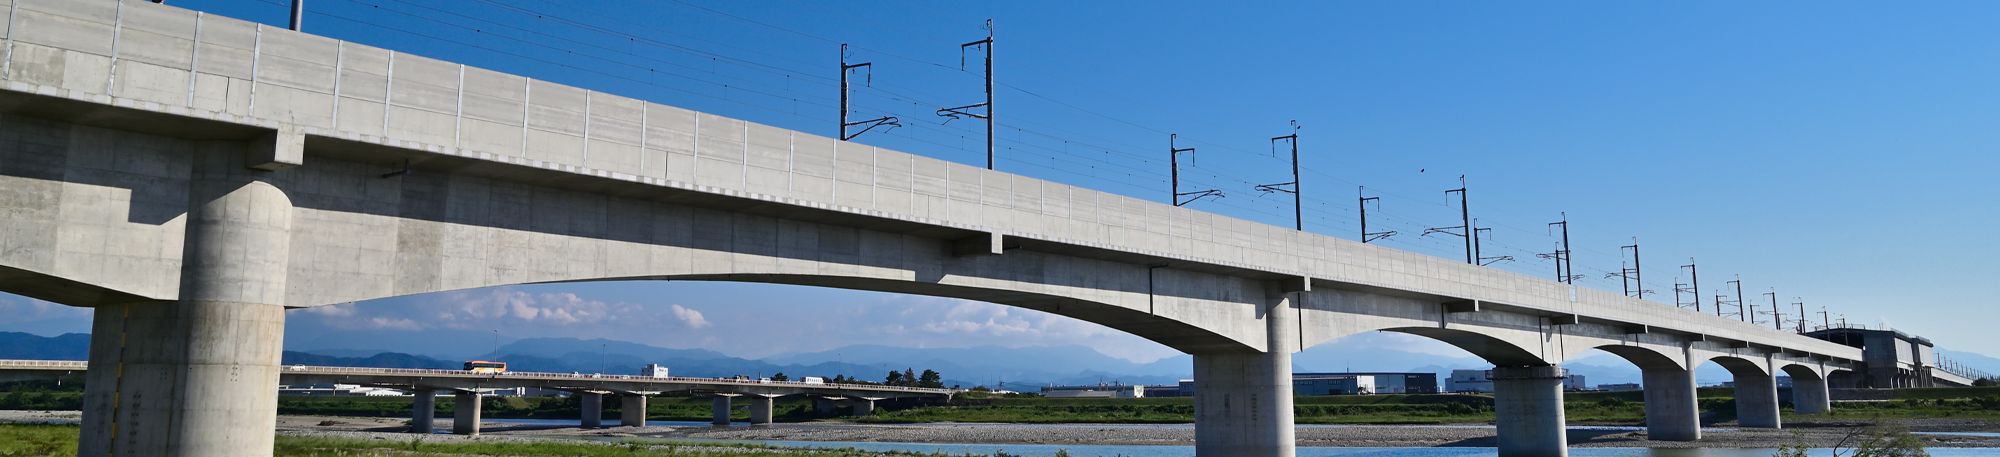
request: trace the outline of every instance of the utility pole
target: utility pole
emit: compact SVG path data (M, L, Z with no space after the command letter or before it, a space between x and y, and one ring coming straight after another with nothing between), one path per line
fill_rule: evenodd
M841 47L840 113L839 118L839 138L843 141L848 141L867 131L879 126L887 125L891 128L901 127L898 118L887 116L866 121L848 122L851 111L851 89L849 77L854 70L864 68L869 70L866 81L872 85L872 63L847 64L847 60L849 56L848 45L843 43ZM850 134L848 128L860 125L867 125L861 131Z
M1632 259L1631 268L1624 268L1621 264L1621 271L1616 275L1621 277L1621 282L1625 287L1625 295L1634 296L1643 300L1646 292L1642 279L1639 258L1638 244L1634 236L1634 245L1621 246L1621 254L1628 249L1632 252ZM1636 288L1631 286L1637 284Z
M1476 225L1478 220L1476 218L1471 220L1470 225L1472 227L1473 239L1474 256L1478 261L1478 265L1485 266L1504 261L1513 261L1514 259L1510 256L1484 257L1480 246L1481 244L1478 236L1481 232L1485 232L1489 238L1492 232L1490 228L1480 228Z
M1286 183L1258 185L1256 189L1267 193L1275 191L1294 194L1295 199L1295 229L1303 232L1302 205L1301 189L1299 176L1298 143L1298 133L1299 127L1295 119L1291 122L1294 132L1290 135L1271 138L1274 154L1277 142L1284 140L1289 142L1291 146L1291 157L1293 181ZM1288 190L1285 186L1290 186Z
M1822 329L1830 329L1832 328L1830 319L1829 314L1825 306L1822 306L1822 311L1818 314L1821 314L1823 319L1823 324Z
M1677 307L1686 308L1686 304L1680 299L1683 291L1693 292L1693 289L1687 289L1688 285L1680 282L1680 278L1675 276L1673 288L1675 295L1675 303ZM1699 301L1697 294L1696 304L1698 308Z
M1771 313L1774 319L1774 329L1782 330L1782 312L1776 299L1775 288L1773 287L1770 292L1763 294L1770 297L1771 301Z
M1739 309L1738 312L1740 320L1746 320L1744 316L1744 307L1745 303L1742 288L1742 284L1740 280L1740 275L1736 275L1736 280L1729 282L1735 284L1736 294L1736 303ZM1754 318L1750 319L1746 319L1754 323Z
M1176 206L1181 206L1211 196L1220 198L1224 196L1221 191L1212 189L1190 192L1180 192L1178 172L1178 157L1180 153L1187 152L1193 164L1195 148L1176 148L1177 134L1170 134L1170 165L1172 169L1172 191L1171 202Z
M1688 271L1691 279L1690 291L1694 296L1693 305L1697 312L1701 312L1698 276L1698 272L1694 258L1690 257L1690 264L1682 266L1681 268ZM1677 289L1676 305L1681 306L1679 299Z
M1550 258L1555 261L1558 275L1558 280L1567 284L1574 284L1574 280L1581 276L1574 274L1573 265L1570 261L1571 255L1566 214L1566 211L1562 215L1563 220L1559 222L1546 224L1550 226L1562 226L1561 244L1555 252L1549 255L1538 255L1539 257Z
M1358 186L1361 229L1362 234L1361 241L1365 244L1375 240L1384 239L1395 235L1399 232L1394 231L1374 232L1369 232L1367 228L1367 204L1373 200L1379 209L1379 197L1369 197L1365 196L1365 186Z
M1473 244L1471 229L1471 220L1469 216L1469 203L1467 197L1467 187L1464 182L1465 177L1461 175L1461 188L1444 192L1448 199L1450 194L1456 193L1460 195L1461 206L1462 226L1429 228L1420 236L1427 236L1433 233L1442 233L1466 238L1465 248L1466 252L1466 262L1470 264L1477 264ZM1452 232L1452 230L1462 230L1462 232Z
M301 31L302 27L303 9L303 4L305 0L292 0L290 20L290 30L295 31Z
M961 45L962 62L963 66L963 52L966 47L982 46L985 52L985 87L986 103L950 108L942 108L937 111L938 116L956 119L962 116L985 120L987 125L987 169L994 169L994 136L993 101L994 97L993 38L993 21L989 18L984 27L989 33L986 39ZM965 110L984 107L985 115L975 114Z
M1806 333L1806 324L1809 317L1805 310L1802 299L1801 297L1795 297L1795 304L1797 307L1799 312L1798 325L1798 333L1802 334Z

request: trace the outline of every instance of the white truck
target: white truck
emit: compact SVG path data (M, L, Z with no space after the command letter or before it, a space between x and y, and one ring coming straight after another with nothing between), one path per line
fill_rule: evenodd
M801 381L805 384L814 385L821 385L826 383L825 378L821 377L803 377Z
M641 370L640 375L645 377L660 378L668 378L669 371L667 367L656 364L647 364Z

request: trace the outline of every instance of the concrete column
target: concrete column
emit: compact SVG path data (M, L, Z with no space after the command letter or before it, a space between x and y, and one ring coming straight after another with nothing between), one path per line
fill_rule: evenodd
M768 424L772 423L773 409L774 398L766 396L757 395L751 397L751 416L750 421L751 425Z
M283 307L288 267L292 205L282 190L264 181L272 174L244 169L245 144L240 142L208 142L197 146L189 186L177 300L101 306L95 310L78 457L119 456L271 456L273 449L279 368L285 317Z
M823 398L816 398L814 402L819 417L830 417L834 415L836 411L837 405L834 400Z
M850 401L852 408L852 415L855 417L865 417L873 414L874 406L873 400L862 398L855 398Z
M1194 376L1197 388L1194 400L1196 455L1202 457L1294 457L1296 447L1291 376L1291 357L1297 346L1297 311L1288 300L1293 294L1274 290L1273 296L1283 297L1271 301L1262 314L1266 327L1268 353L1193 354Z
M1701 438L1696 382L1693 371L1669 366L1643 370L1644 402L1648 439L1660 441L1695 441Z
M1825 414L1831 411L1830 404L1830 394L1826 378L1815 378L1809 379L1798 376L1792 376L1793 382L1792 391L1794 396L1795 412L1799 414Z
M584 392L578 393L581 405L581 422L580 426L586 428L597 428L602 427L603 405L603 394L597 393Z
M645 426L647 403L647 397L643 395L623 395L621 407L621 426Z
M1733 377L1739 427L1752 428L1781 428L1780 413L1780 404L1776 389L1775 377L1767 374L1757 373L1736 373Z
M458 435L475 436L479 435L482 406L480 393L473 391L456 391L454 398L454 416L453 433Z
M435 390L418 388L414 393L411 433L429 434L434 433L435 405L436 394Z
M722 395L718 395L712 398L713 409L712 414L712 423L716 425L729 425L731 421L730 419L731 397Z
M1498 440L1498 456L1558 457L1567 455L1565 414L1563 400L1561 368L1555 365L1534 367L1495 367L1492 379L1495 391L1496 425Z

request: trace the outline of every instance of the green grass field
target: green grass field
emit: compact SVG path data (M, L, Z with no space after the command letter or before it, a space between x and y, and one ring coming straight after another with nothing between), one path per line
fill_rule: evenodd
M701 444L704 449L689 449L689 445L663 441L636 440L610 445L552 440L528 443L456 442L424 442L420 440L373 440L277 436L274 447L274 457L466 456L557 457L700 457L718 456L747 457L787 456L854 457L883 455L938 456L943 455L887 452L862 452L849 449L819 450L788 449L784 452L762 452L779 448L749 445ZM74 425L0 424L0 457L70 457L75 456L80 427Z
M1128 423L1139 424L1190 423L1193 418L1193 399L1184 397L1128 399L1088 398L1001 398L959 399L945 406L905 406L881 403L873 417L847 419L845 407L833 418L817 418L811 402L800 398L779 399L773 406L776 421L847 420L874 423L977 422L1008 423ZM1295 397L1295 421L1301 424L1404 424L1489 423L1493 420L1492 397L1485 395L1371 395ZM1925 418L1929 417L2000 418L2000 388L1898 389L1897 400L1872 402L1836 402L1833 418ZM410 417L412 400L408 397L280 397L279 414L372 417ZM1643 392L1574 392L1565 394L1567 417L1572 422L1606 423L1637 422L1644 420ZM482 412L487 418L529 418L568 419L578 417L582 408L575 397L487 397ZM708 421L713 413L709 398L661 397L649 399L647 415L650 420ZM82 404L80 392L0 392L0 409L75 410ZM1730 388L1703 388L1698 391L1701 410L1715 412L1717 420L1729 420L1735 415ZM452 397L439 397L437 414L448 417L455 409ZM613 421L619 414L618 401L606 401L606 418ZM731 418L748 421L748 410L736 410Z

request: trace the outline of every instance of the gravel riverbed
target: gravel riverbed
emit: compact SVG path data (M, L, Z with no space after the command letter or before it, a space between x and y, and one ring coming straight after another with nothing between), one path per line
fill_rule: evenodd
M1190 426L955 424L890 425L825 422L722 427L694 426L607 427L590 429L568 426L514 424L484 421L480 440L538 439L552 437L587 438L635 438L761 441L834 441L928 443L1088 445L1193 445L1194 434ZM1786 430L1736 429L1732 423L1714 424L1699 442L1651 441L1642 430L1610 428L1572 428L1568 434L1572 447L1731 448L1773 448L1802 439L1813 447L1832 447L1850 432L1870 424L1864 420L1824 419L1789 420ZM1299 446L1354 447L1496 447L1495 429L1482 423L1459 426L1399 426L1395 425L1303 426L1295 431ZM406 419L296 416L280 416L277 433L300 436L338 436L377 439L409 440ZM2000 419L1913 419L1896 421L1918 432L2000 433ZM2000 448L2000 437L1933 435L1921 435L1927 446ZM80 417L76 412L0 411L0 422L74 422ZM451 430L451 418L438 418L435 425L438 430ZM454 440L466 438L438 433L424 440Z

